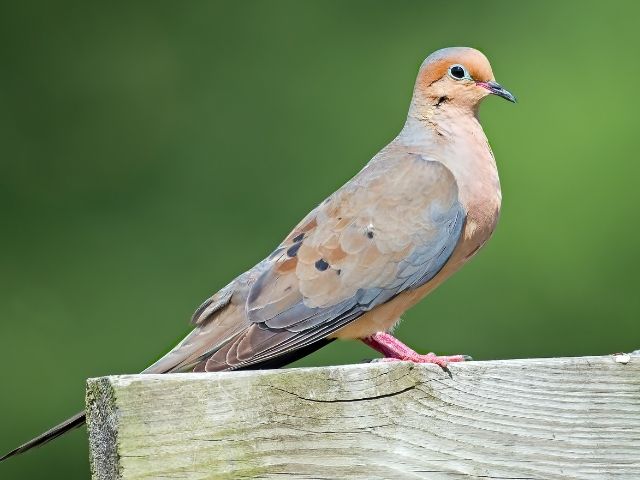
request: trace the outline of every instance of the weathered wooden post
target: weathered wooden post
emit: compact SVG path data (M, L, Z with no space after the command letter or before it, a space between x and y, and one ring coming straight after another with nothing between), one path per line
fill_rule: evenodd
M640 478L640 356L615 356L471 362L451 365L450 374L435 366L404 363L378 363L333 367L209 374L131 375L89 379L87 390L87 408L93 479L222 478L382 478L614 479Z

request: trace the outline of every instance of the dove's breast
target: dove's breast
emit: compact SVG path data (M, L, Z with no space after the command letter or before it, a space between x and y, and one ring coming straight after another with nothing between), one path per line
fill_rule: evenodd
M497 224L499 216L502 198L497 168L491 151L485 138L485 143L474 152L465 152L468 156L468 168L462 168L449 164L458 185L460 200L466 212L466 220L460 243L451 261L455 262L458 258L454 258L456 253L465 260L477 252L491 236Z
M429 157L439 160L452 172L458 187L458 197L464 208L466 215L465 224L456 248L443 268L429 281L420 287L400 294L388 302L373 309L332 336L339 338L363 338L377 332L392 329L403 313L421 300L473 257L492 235L498 221L501 203L501 192L498 174L494 158L486 138L478 123L469 126L469 131L465 132L467 141L460 143L454 142L440 146L439 150L433 151L433 143L423 153ZM409 149L416 152L416 146Z

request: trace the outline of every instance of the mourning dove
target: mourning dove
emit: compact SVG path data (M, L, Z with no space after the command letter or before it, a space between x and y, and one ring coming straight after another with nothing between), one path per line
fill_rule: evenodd
M482 53L472 48L458 47L439 50L429 56L420 67L406 122L398 136L378 153L356 176L311 211L269 256L206 300L193 315L194 330L178 345L143 373L202 372L279 367L306 355L336 339L359 339L391 359L439 364L465 359L462 355L439 357L433 354L419 355L388 333L399 320L400 316L469 260L490 237L497 223L501 201L499 178L493 154L478 119L478 105L490 93L515 102L514 96L495 82L490 63ZM85 422L83 412L9 453L4 458L40 445Z

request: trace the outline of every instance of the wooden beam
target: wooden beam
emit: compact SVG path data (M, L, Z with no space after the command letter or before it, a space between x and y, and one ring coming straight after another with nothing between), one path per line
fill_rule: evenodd
M640 479L640 356L614 356L469 362L451 365L449 373L435 366L404 363L376 363L333 367L207 374L131 375L96 378L88 380L87 407L93 479L222 478L264 478L379 479L402 478L457 479Z

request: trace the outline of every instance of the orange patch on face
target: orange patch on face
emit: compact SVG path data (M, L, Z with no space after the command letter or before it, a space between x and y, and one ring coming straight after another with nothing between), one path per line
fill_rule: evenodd
M420 72L419 77L419 82L422 87L427 87L439 80L446 75L450 66L454 64L450 60L446 59L442 59L429 64L428 64L427 68L423 68Z
M470 48L451 48L436 52L426 60L421 69L419 76L419 81L422 87L427 87L447 75L450 67L457 64L463 66L475 81L487 82L494 80L492 70L488 60L481 52Z

